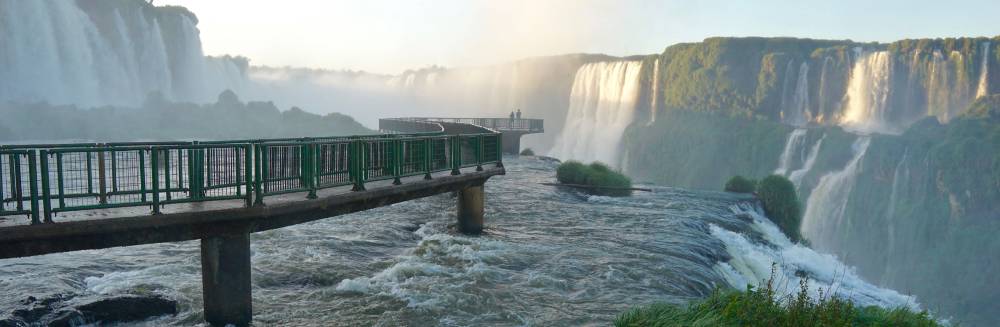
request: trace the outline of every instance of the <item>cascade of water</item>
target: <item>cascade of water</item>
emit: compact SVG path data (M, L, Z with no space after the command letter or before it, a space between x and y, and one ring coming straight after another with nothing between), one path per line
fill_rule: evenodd
M795 82L796 71L794 69L794 59L790 59L786 66L782 86L782 91L780 108L783 122L785 120L785 116L792 105L794 100L795 91L794 88L796 87Z
M138 105L150 91L158 91L166 97L190 101L210 100L229 85L212 85L214 81L225 81L233 78L209 76L218 72L206 69L198 32L192 19L184 12L173 15L147 15L145 8L130 10L116 8L109 12L88 12L101 9L78 5L76 1L39 0L35 1L0 1L0 39L4 46L0 48L0 102L11 101L25 102L44 101L55 104L75 104L81 106L116 105ZM102 21L90 15L98 15L108 24L100 25L94 22Z
M803 126L811 119L811 115L808 109L809 103L809 91L808 80L809 66L807 62L800 63L795 88L790 102L790 106L785 108L783 112L783 117L785 122L794 126Z
M586 64L577 71L570 95L570 107L566 117L566 123L561 134L557 139L551 154L562 159L572 159L588 161L597 160L613 165L618 165L619 161L618 156L622 134L627 126L633 122L636 103L639 92L639 78L642 65L640 61L622 61L620 62L603 62Z
M806 174L810 171L815 164L820 148L826 135L825 134L811 147L802 167L789 173L788 178L798 189L801 184L802 180Z
M651 83L652 85L650 95L651 100L650 107L650 112L649 121L646 125L652 125L655 121L657 113L657 109L659 94L660 70L660 62L658 57L654 62L653 77Z
M818 102L819 106L818 111L818 116L821 120L828 111L826 100L827 101L828 84L827 77L831 68L834 63L831 57L827 56L824 60L821 69L819 82L818 95Z
M905 167L908 156L908 148L906 148L900 161L895 168L893 176L893 181L886 216L887 223L885 225L887 228L887 253L891 255L895 253L896 241L896 230L897 223L895 221L897 202L901 186L907 184L909 179L909 168ZM886 285L891 282L890 265L886 265L885 270L882 275L881 284Z
M838 231L843 221L844 212L858 173L857 169L870 144L871 138L866 136L861 136L852 145L854 155L843 170L829 173L823 176L808 198L801 228L802 235L819 249L831 251L836 250L834 246L835 240L839 237Z
M863 54L854 64L850 76L845 97L846 106L840 122L846 128L862 132L878 132L894 134L900 133L899 129L888 121L888 109L887 105L890 88L891 57L887 51L877 51Z
M988 84L989 52L991 44L988 40L982 44L982 56L981 63L980 76L977 89L976 98L982 97L988 95L989 91L988 88Z
M807 130L799 128L792 131L788 137L783 151L779 159L779 163L778 168L775 169L773 173L779 175L784 175L791 169L793 154L798 147L802 144L805 138Z

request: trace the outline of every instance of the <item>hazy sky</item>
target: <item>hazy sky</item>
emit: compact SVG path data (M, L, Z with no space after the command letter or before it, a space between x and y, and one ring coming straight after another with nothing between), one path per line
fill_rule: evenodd
M818 1L796 0L729 1L721 0L646 0L624 1L602 0L294 0L273 1L252 0L155 0L156 5L175 4L187 7L198 15L206 54L239 54L251 58L253 64L356 69L387 73L432 65L461 66L496 63L523 57L581 52L626 55L657 53L670 44L702 40L710 36L786 36L874 41L890 41L903 38L1000 35L1000 0L933 1L915 0L840 0Z

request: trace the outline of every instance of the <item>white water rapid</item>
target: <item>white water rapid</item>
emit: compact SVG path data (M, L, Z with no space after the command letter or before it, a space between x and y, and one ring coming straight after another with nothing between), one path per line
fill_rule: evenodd
M747 235L731 231L715 225L710 225L710 233L725 244L726 250L731 256L730 261L717 263L715 269L726 279L728 284L737 289L745 289L747 285L760 286L770 278L773 268L777 293L784 295L791 295L798 291L800 281L805 277L811 298L819 298L821 292L827 296L833 294L842 298L850 298L861 306L875 305L885 307L907 307L919 311L919 306L914 298L889 289L879 287L862 279L853 268L842 263L833 255L820 253L808 247L791 242L770 220L766 218L759 207L743 203L729 207L734 213L751 217L753 230L760 233L767 243L754 242Z
M634 121L636 103L639 92L641 61L622 61L620 62L603 62L586 64L577 71L570 95L570 107L566 117L566 124L553 149L550 154L563 160L572 159L586 161L601 161L617 167L620 163L618 157L622 132Z

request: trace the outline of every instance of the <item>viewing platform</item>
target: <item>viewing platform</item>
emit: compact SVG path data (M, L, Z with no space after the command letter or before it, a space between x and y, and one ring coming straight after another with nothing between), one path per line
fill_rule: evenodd
M445 132L453 124L459 126L473 126L481 128L480 132L498 132L503 134L503 153L516 154L520 153L520 139L522 135L544 133L544 121L540 119L508 118L443 118L421 117L408 117L406 118L395 118L379 119L379 130L386 133L400 132L407 133L433 131ZM420 124L422 123L440 123L438 124ZM434 125L443 126L440 129Z
M443 193L457 193L457 229L462 233L479 234L484 226L484 183L492 176L503 174L501 133L471 125L443 122L450 127L426 132L314 138L187 142L52 144L0 146L0 259L82 250L156 243L200 240L205 318L211 325L248 325L252 317L251 302L249 234L365 210Z

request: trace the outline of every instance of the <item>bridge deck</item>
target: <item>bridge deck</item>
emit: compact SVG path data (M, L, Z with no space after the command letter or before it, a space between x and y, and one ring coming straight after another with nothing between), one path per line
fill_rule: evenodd
M160 215L150 215L150 207L114 208L62 213L57 216L55 224L29 225L24 218L13 219L9 217L0 226L0 258L8 258L80 250L165 242L183 241L200 239L236 225L246 226L248 232L257 232L369 209L418 198L455 191L474 185L480 185L491 176L505 174L503 167L490 166L476 172L474 167L462 169L462 174L453 176L448 172L435 173L432 180L424 180L422 176L413 176L402 179L403 185L393 185L391 180L369 182L366 191L352 191L350 186L319 190L317 199L306 199L306 192L286 194L268 197L265 206L246 208L242 200L233 200L167 205Z

